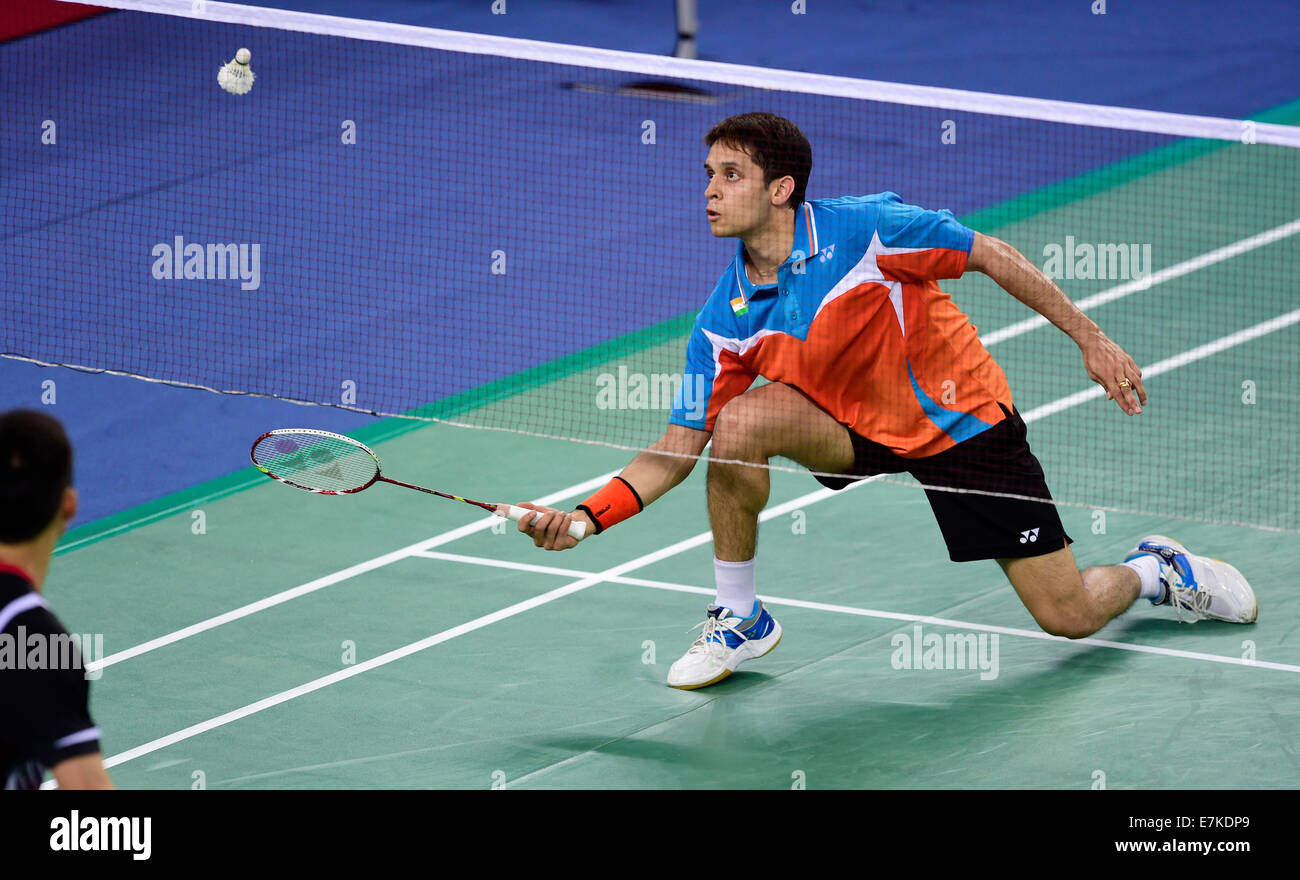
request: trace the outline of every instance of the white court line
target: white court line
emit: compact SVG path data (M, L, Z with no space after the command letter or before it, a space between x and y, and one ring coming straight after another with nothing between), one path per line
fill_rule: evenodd
M1142 370L1142 377L1144 381L1236 346L1300 322L1300 308L1196 347L1148 366ZM1028 423L1073 407L1091 399L1105 396L1105 389L1098 385L1094 386L1032 409L1022 415L1023 420Z
M88 671L94 671L146 653L361 574L387 565L425 549L429 549L490 527L493 521L489 518L372 559L116 653L87 665ZM1118 286L1081 301L1080 307L1098 305L1148 288L1153 284L1189 273L1300 231L1299 219L1165 269L1142 281ZM1144 378L1149 378L1294 323L1299 313L1294 311L1193 349L1150 366L1143 371ZM1096 385L1023 413L1022 418L1028 423L1104 395L1104 389ZM987 347L1048 323L1044 317L1037 316L990 333L981 339ZM618 472L611 472L539 499L536 503L547 505L600 485Z
M115 756L111 760L115 765L174 743L326 686L372 668L391 662L465 633L585 588L601 581L706 543L712 539L712 532L705 532L660 550L594 575L585 575L579 580L530 600L414 643L353 667L262 700ZM1161 372L1168 371L1230 348L1300 321L1300 309L1242 330L1160 362ZM352 567L346 571L368 571L394 560L418 555L454 538L491 527L491 520L487 519ZM759 521L764 521L843 493L824 488L762 511ZM1046 416L1082 402L1089 389L1031 411L1024 416L1026 422ZM329 576L262 601L285 601L299 591L309 587L317 589L337 581ZM603 475L561 492L571 495L602 484L610 475ZM1097 643L1125 650L1136 650L1161 653L1167 650L1093 640ZM263 603L253 603L228 614L252 613ZM185 636L174 633L155 642L169 643ZM1214 655L1198 655L1193 652L1183 652L1180 656L1208 659ZM845 491L850 491L873 480L869 479L850 484ZM206 621L213 626L220 625L228 615ZM1230 658L1220 658L1219 662L1235 662ZM560 500L553 495L547 499ZM110 657L100 663L106 665ZM547 503L545 498L537 503ZM1012 631L997 629L992 631ZM130 649L136 653L144 652Z
M490 528L499 518L490 515L485 518L360 563L175 631L87 664L87 671L95 671L135 657L313 592L411 556L420 551L429 549ZM559 490L533 502L547 507L556 501L599 488L619 472L613 471Z
M609 579L711 541L712 532L706 532L594 575L588 575L557 589L408 645L344 670L280 693L116 755L106 761L106 766L114 766L263 710L414 653ZM1221 338L1164 361L1163 371L1171 370L1300 321L1300 309ZM840 493L824 488L763 511L758 518L763 521L855 489L873 480L869 479L851 484ZM1125 650L1159 653L1169 650L1094 640L1098 644ZM398 551L405 558L432 549L438 538ZM1032 410L1040 418L1066 408L1050 409L1054 403ZM1214 656L1184 652L1178 656L1207 660ZM490 519L465 528L483 529L490 526ZM598 477L582 485L598 485L604 477ZM1217 662L1234 663L1232 658L1220 658ZM1014 631L997 627L989 631ZM1077 393L1061 400L1078 398Z
M885 611L782 597L765 594L759 597L765 604L906 622L931 624L945 627L1072 644L1098 646L1135 652L1300 673L1300 665L1251 660L1227 656L1091 638L1072 640L1048 634L1042 631L992 625L924 615ZM610 583L710 596L715 595L715 589L657 580L619 576L602 577L599 573L540 565L521 564L487 558L433 551L425 551L415 555L428 559L487 567L529 571L533 573L571 577L599 577Z
M1300 218L1166 268L1141 279L1128 282L1099 292L1074 303L1083 311L1147 290L1156 285L1200 270L1300 232ZM1038 314L991 332L979 338L987 348L1051 323L1044 317Z
M362 662L215 717L117 754L105 760L105 767L116 766L257 713L264 710L419 652L449 640L606 581L611 578L711 542L713 533L707 531L595 574L587 574L568 584ZM822 489L764 511L759 519L769 519L834 494L831 490ZM862 481L845 488L850 491L869 481Z

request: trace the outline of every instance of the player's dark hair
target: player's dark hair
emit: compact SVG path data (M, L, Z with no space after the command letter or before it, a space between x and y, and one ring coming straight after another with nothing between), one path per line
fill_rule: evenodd
M72 449L62 425L53 417L31 410L14 410L0 415L0 543L22 543L38 535L48 526L58 513L65 491L72 481Z
M764 171L764 184L788 175L794 179L794 190L786 205L795 210L803 203L812 163L812 153L810 143L800 129L787 119L769 113L755 112L729 117L716 124L705 137L705 145L711 147L717 142L745 153Z

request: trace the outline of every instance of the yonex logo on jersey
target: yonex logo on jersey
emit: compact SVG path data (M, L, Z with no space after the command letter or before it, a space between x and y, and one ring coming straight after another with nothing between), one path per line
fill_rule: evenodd
M1021 533L1020 543L1024 544L1037 541L1040 528L1034 528L1032 529Z
M833 258L835 248L835 244L833 242L832 244L823 249L819 254L818 258L820 262L824 263Z

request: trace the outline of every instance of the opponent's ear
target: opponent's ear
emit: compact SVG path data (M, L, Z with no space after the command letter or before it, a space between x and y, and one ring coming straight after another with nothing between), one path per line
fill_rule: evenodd
M59 513L63 521L63 529L66 530L67 524L77 515L79 504L79 497L75 488L70 486L65 489Z

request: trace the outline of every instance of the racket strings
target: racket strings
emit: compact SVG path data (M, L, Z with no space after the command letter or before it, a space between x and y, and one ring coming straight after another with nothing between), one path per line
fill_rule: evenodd
M378 462L366 449L343 438L307 433L284 432L263 437L253 448L252 457L256 465L273 477L316 491L345 492L357 490L371 483L379 471Z

